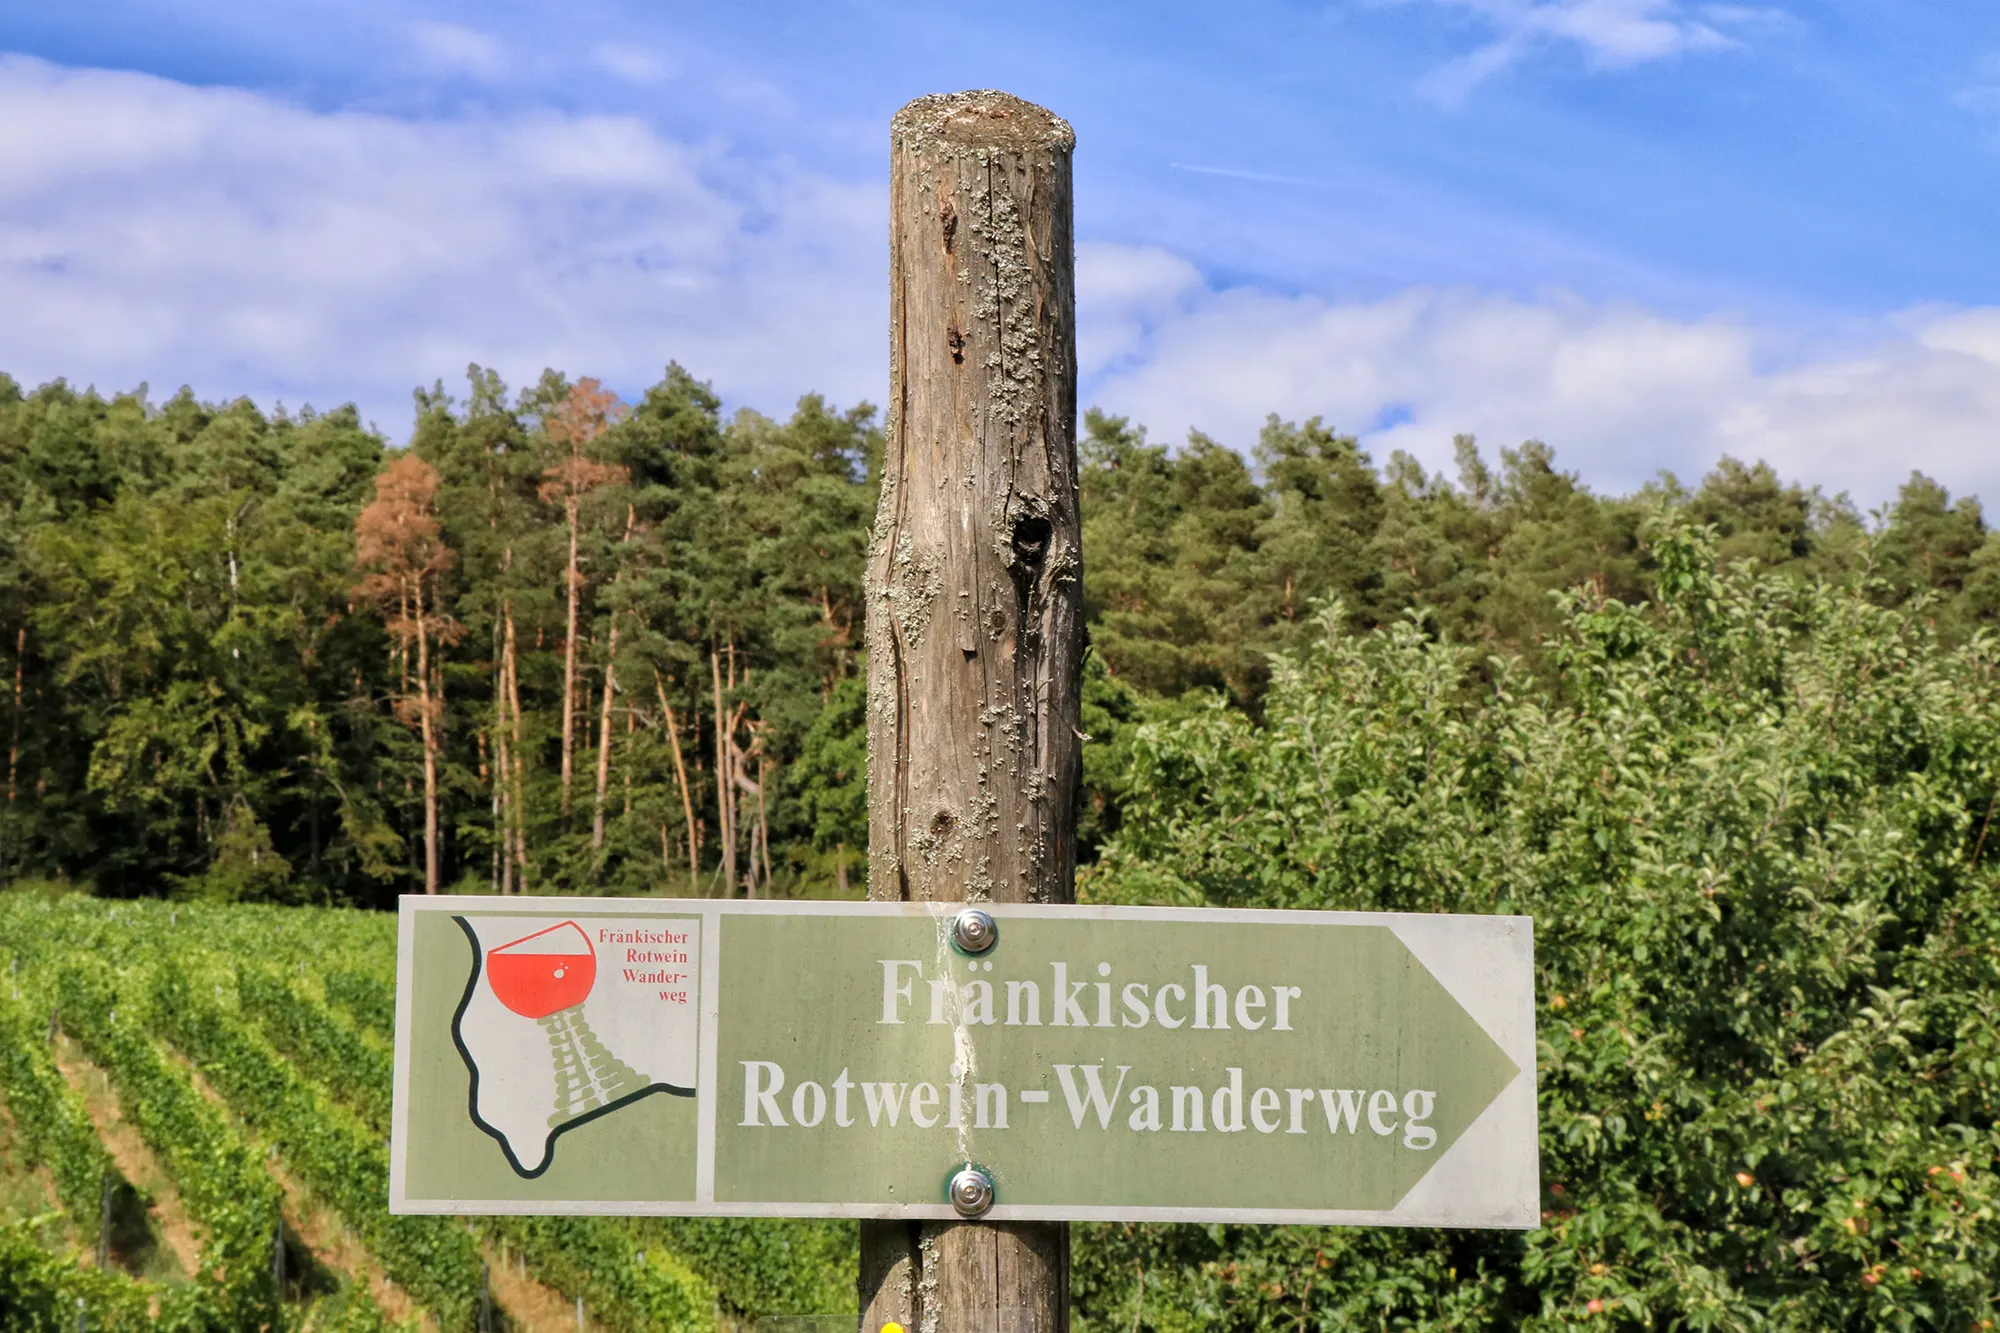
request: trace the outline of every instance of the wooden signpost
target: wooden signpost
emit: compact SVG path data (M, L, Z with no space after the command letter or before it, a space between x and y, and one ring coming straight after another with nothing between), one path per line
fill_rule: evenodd
M1075 810L1080 771L1081 555L1075 451L1075 358L1069 126L1005 93L919 98L896 115L892 135L892 380L882 495L867 568L870 903L406 897L401 912L391 1210L857 1217L863 1220L859 1327L957 1333L1066 1333L1070 1219L1533 1227L1538 1216L1531 922L1523 918L1074 906Z
M895 115L891 129L890 387L883 485L866 574L871 900L1069 903L1074 900L1076 798L1081 768L1082 559L1075 438L1076 376L1071 126L1042 108L995 91L918 98ZM1005 1308L1026 1333L1067 1330L1068 1233L1062 1223L980 1224L864 1223L860 1280L866 1333L891 1320L916 1328L933 1309L976 1328Z

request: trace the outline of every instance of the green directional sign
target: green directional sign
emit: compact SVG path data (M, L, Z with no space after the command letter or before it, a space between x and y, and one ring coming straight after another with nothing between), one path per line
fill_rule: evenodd
M962 904L764 903L617 899L408 898L403 901L392 1200L397 1211L956 1217L947 1182L970 1165L991 1193L991 1218L1205 1220L1526 1227L1538 1221L1531 924L1526 918L984 905L997 929L970 948L953 929Z

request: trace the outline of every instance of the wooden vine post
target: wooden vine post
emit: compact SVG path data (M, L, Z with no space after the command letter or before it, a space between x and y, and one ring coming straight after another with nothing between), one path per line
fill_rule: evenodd
M1067 903L1074 897L1076 805L1081 761L1082 572L1075 436L1076 369L1070 125L1044 109L1001 92L972 92L918 98L892 120L890 391L883 487L866 570L871 899ZM864 1222L860 1282L864 1333L893 1321L916 1333L1062 1333L1068 1326L1066 1224Z

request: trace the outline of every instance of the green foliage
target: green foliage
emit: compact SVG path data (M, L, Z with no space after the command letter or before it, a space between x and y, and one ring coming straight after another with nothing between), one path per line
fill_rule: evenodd
M1975 1328L2000 1313L2000 1029L2000 881L1987 840L2000 778L2000 639L1944 643L1925 602L1887 609L1879 582L1838 586L1718 568L1712 532L1678 527L1651 542L1660 603L1636 608L1585 589L1562 599L1547 689L1515 666L1426 633L1421 613L1368 635L1348 632L1338 604L1322 611L1317 640L1275 660L1261 722L1221 701L1140 730L1123 828L1086 884L1093 900L1527 914L1536 918L1545 1226L1529 1234L1094 1226L1078 1236L1078 1301L1092 1327L1552 1328L1594 1318L1607 1328Z
M802 814L811 829L812 850L837 858L842 877L850 866L864 863L868 837L866 770L867 750L864 677L859 674L840 680L802 741L800 758L789 774Z
M1684 1328L1967 1327L1992 1310L1995 1010L1993 659L2000 547L1978 504L1918 475L1877 515L1730 458L1691 490L1668 476L1633 497L1595 496L1538 441L1486 457L1462 438L1453 481L1395 454L1382 465L1325 423L1269 421L1257 440L1154 445L1129 421L1089 413L1080 447L1087 633L1082 848L1086 893L1111 901L1532 912L1540 918L1547 1227L1527 1237L1105 1226L1078 1230L1077 1310L1092 1328L1538 1327L1577 1322ZM354 613L356 519L390 453L347 407L325 415L17 386L0 376L0 670L10 719L0 876L14 881L0 934L37 974L23 1011L0 1014L0 1080L73 1211L100 1163L32 1045L44 1000L102 1065L209 1234L203 1276L159 1318L248 1327L281 1314L260 1260L278 1198L242 1135L154 1040L163 1033L441 1314L465 1318L477 1249L461 1229L386 1215L379 1189L393 990L385 921L227 903L387 903L422 883L425 751L411 724L417 664L379 618ZM464 636L431 644L443 883L519 891L647 892L688 891L827 892L861 864L867 834L860 575L882 452L872 412L805 397L785 420L737 412L675 364L635 402L575 439L575 385L553 371L516 394L475 365L463 401L421 390L410 451L434 468L450 572L436 590ZM844 1309L855 1231L836 1225L603 1221L496 1224L544 1270L622 1321L700 1322L709 1294L743 1315ZM177 907L58 902L67 884L118 897L175 896ZM41 1305L70 1271L5 1259ZM379 1319L361 1298L340 1319Z
M393 992L383 979L393 961L396 922L387 914L165 903L110 904L73 897L60 901L0 899L0 934L28 960L20 1009L0 1005L0 1079L47 1059L33 1004L61 1002L66 1025L107 1068L139 1127L173 1176L214 1162L215 1173L182 1186L191 1212L204 1226L237 1224L234 1254L251 1256L228 1271L267 1282L276 1193L264 1165L273 1161L338 1212L390 1275L450 1327L463 1327L477 1298L482 1253L463 1219L388 1216L386 1151L392 1073L383 1034L355 1018L393 1019ZM475 1223L487 1245L525 1256L536 1278L582 1298L594 1318L612 1328L709 1328L718 1308L742 1318L852 1311L857 1240L854 1224L703 1219L492 1218ZM381 1315L363 1291L346 1288L310 1308L310 1327L377 1328ZM164 1036L268 1152L260 1156L145 1033ZM205 1297L185 1308L229 1328L235 1306ZM233 1192L247 1205L233 1214L224 1207ZM102 1153L93 1136L78 1147ZM86 1201L96 1207L95 1176Z
M360 1026L383 1037L393 1036L394 1027L395 997L393 985L386 980L349 969L335 967L326 972L323 983L328 1000L346 1010Z
M387 1273L427 1307L447 1331L468 1326L479 1296L481 1263L476 1244L452 1218L389 1214L387 1197L388 1153L381 1136L335 1105L221 1006L203 994L177 965L165 964L159 972L151 1008L162 1031L197 1064L238 1113L263 1136L297 1174L336 1209L379 1257Z
M34 1059L43 1030L32 1027L37 1005L56 1006L64 1028L109 1075L127 1115L173 1179L191 1215L206 1233L197 1282L149 1292L162 1306L162 1327L224 1329L254 1326L285 1306L277 1302L270 1264L280 1196L261 1155L173 1057L164 1055L146 1033L172 1033L180 1057L194 1057L197 1039L213 1064L194 1061L216 1090L227 1081L239 1094L230 1107L260 1130L283 1126L307 1146L290 1165L320 1196L345 1212L378 1215L386 1210L386 1156L376 1135L356 1135L350 1122L314 1121L309 1089L294 1079L245 1080L241 1072L259 1053L220 1007L226 963L205 992L190 987L184 969L254 950L274 964L304 968L307 960L381 952L387 919L333 911L302 915L280 909L94 903L72 898L57 902L29 899L7 902L0 931L23 959L21 1012L8 1032L4 1054L14 1065ZM286 1288L290 1299L320 1298L306 1311L308 1326L371 1330L387 1327L367 1292L350 1286L327 1293L324 1281ZM381 1230L389 1247L408 1242L398 1226ZM94 1185L86 1202L95 1213ZM398 1272L393 1253L384 1266Z
M84 1266L73 1256L53 1254L40 1246L35 1218L0 1227L0 1333L74 1333L80 1312L91 1329L106 1333L143 1333L147 1330L191 1326L177 1310L156 1322L149 1312L147 1290L119 1273Z
M393 1070L390 1050L369 1041L280 978L265 970L241 965L235 975L238 1003L245 1013L256 1018L273 1044L308 1074L339 1098L361 1121L379 1134L389 1130Z
M622 1329L657 1329L670 1333L714 1327L715 1294L708 1284L672 1253L645 1249L629 1228L604 1218L542 1216L493 1219L485 1224L523 1251L540 1278L568 1294L582 1296L588 1309Z
M28 1013L19 1002L0 997L0 1095L30 1161L47 1165L53 1175L62 1205L74 1218L95 1219L105 1181L129 1190L104 1149L82 1103L63 1078L47 1048L47 1020Z
M579 384L552 370L517 393L474 365L461 401L436 386L418 393L410 451L434 469L449 570L434 591L463 634L430 644L441 883L508 891L821 893L857 879L865 842L860 583L882 445L871 408L837 409L809 394L782 421L744 410L725 420L714 391L673 364L630 405L601 402L583 439L570 439ZM414 656L379 615L357 611L356 521L391 453L352 411L266 415L249 404L100 397L60 383L0 394L0 672L13 667L7 801L0 804L0 875L64 877L117 897L171 893L190 901L386 904L423 883L425 757ZM1652 596L1657 569L1637 538L1647 506L1663 503L1718 529L1720 556L1796 576L1870 574L1882 605L1925 604L1948 641L2000 617L2000 544L1977 503L1918 476L1872 520L1760 465L1726 459L1692 491L1667 477L1633 498L1595 496L1533 440L1488 461L1464 438L1454 483L1397 454L1381 464L1325 422L1269 420L1256 439L1155 444L1127 420L1088 413L1080 446L1086 620L1092 643L1083 857L1118 830L1129 766L1122 739L1145 703L1216 689L1255 713L1269 686L1269 655L1309 641L1316 602L1339 598L1351 630L1388 626L1421 605L1429 630L1518 658L1545 681L1556 668L1541 647L1561 621L1550 593L1582 585L1628 604Z
M835 1315L855 1310L860 1235L856 1223L722 1218L659 1218L640 1221L636 1230L643 1243L664 1245L709 1279L727 1309L746 1316Z
M197 1282L204 1290L203 1308L212 1311L221 1326L252 1326L279 1318L277 1294L269 1263L271 1241L280 1215L278 1190L236 1131L199 1092L185 1071L166 1058L133 1018L130 1010L142 998L125 994L118 977L95 958L66 959L56 987L64 1027L110 1075L127 1115L172 1177L192 1215L207 1231Z
M70 1333L82 1326L94 1333L234 1333L246 1327L229 1308L214 1301L211 1292L197 1285L153 1287L111 1270L84 1265L78 1256L52 1253L37 1242L38 1218L0 1226L0 1333ZM365 1293L349 1288L317 1302L298 1326L322 1333L388 1333L392 1326Z

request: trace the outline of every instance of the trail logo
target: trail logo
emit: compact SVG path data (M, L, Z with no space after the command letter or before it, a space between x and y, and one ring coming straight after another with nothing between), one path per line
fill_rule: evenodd
M470 1115L498 1143L512 1169L526 1179L541 1175L553 1160L557 1136L652 1093L695 1094L698 1032L695 975L700 921L696 919L553 919L511 915L453 917L472 947L465 994L453 1018L453 1039L471 1074Z

